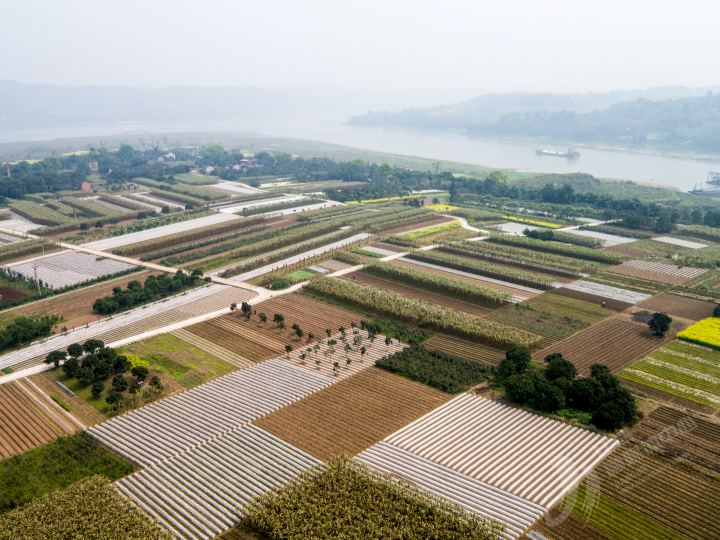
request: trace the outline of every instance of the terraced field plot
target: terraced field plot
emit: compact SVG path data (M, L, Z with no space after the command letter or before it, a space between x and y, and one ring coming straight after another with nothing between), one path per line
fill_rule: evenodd
M383 471L442 489L434 479L441 474L448 478L444 496L463 504L468 489L475 485L475 496L479 499L477 511L486 515L500 499L505 515L499 519L508 524L511 536L516 537L524 532L553 505L576 486L618 443L611 439L478 397L463 394L358 455L356 459Z
M426 414L448 401L450 395L372 367L282 409L252 423L315 457L323 460L342 453L352 456L373 445L398 429Z
M681 458L711 471L720 472L720 424L713 423L679 410L662 406L650 414L637 426L633 429L632 434L634 439L648 443L662 453L671 457Z
M306 471L322 465L319 461L251 424L180 455L136 473L115 483L121 492L168 528L180 540L208 540L236 525L240 519L236 510L254 497L284 485Z
M439 305L447 309L462 311L478 316L484 316L491 312L490 309L467 302L456 300L445 295L426 291L417 288L367 274L360 272L354 272L343 275L341 279L351 281L377 289L396 293L411 299Z
M268 360L252 367L234 372L189 390L114 418L104 423L91 427L87 431L118 452L145 466L156 463L245 425L249 422L317 391L334 382L329 379L275 360Z
M573 363L578 370L579 374L585 376L589 375L590 365L597 363L607 365L613 374L618 373L630 365L637 359L642 357L671 340L673 336L657 337L652 334L646 325L634 323L621 316L615 316L597 324L586 330L572 336L559 343L533 355L533 360L537 362L543 362L546 355L554 353L561 353L565 359Z
M35 412L43 410L15 383L12 382L0 385L0 455L0 459L4 459L39 446L56 439L60 435L70 433L75 429L65 429L60 424L53 420L44 412Z
M422 344L429 350L438 350L445 353L481 363L498 365L505 357L505 352L501 350L492 348L479 344L463 340L455 337L438 334Z
M637 307L656 312L662 312L673 316L696 321L711 317L714 309L717 304L695 299L668 293L662 293L637 304Z
M109 259L97 260L98 256L81 253L67 252L62 254L44 258L23 264L16 263L11 265L12 271L18 273L26 278L34 278L35 274L48 288L57 289L74 285L134 269L137 266Z
M675 342L635 363L619 375L623 378L643 386L708 407L720 408L720 366L719 353L681 342Z

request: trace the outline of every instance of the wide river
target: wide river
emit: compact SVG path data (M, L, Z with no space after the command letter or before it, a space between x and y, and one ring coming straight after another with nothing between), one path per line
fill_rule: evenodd
M553 144L466 137L462 135L391 128L364 128L348 126L335 119L319 121L315 118L303 119L292 118L281 120L251 119L193 123L120 124L36 129L0 132L0 141L35 141L66 137L109 136L139 132L149 133L200 131L251 131L268 136L306 139L344 145L362 149L454 161L499 168L531 172L560 173L583 172L602 178L612 178L668 184L690 191L696 184L707 181L708 171L720 171L720 161L677 158L578 147L581 158L571 159L536 155L535 150L539 148L565 152L567 147Z

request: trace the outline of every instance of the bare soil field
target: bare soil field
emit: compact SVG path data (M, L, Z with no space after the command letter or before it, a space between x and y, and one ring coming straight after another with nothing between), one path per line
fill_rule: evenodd
M161 272L143 271L74 291L58 297L52 297L17 308L0 314L0 324L6 325L18 316L30 316L44 314L53 314L61 316L66 319L55 328L54 332L59 333L64 325L69 329L97 320L98 316L92 309L92 305L97 298L111 295L113 287L120 287L124 289L130 281L137 280L143 282L149 275L160 275Z
M635 323L622 316L614 316L568 338L556 345L533 355L533 360L537 362L543 362L545 357L552 353L561 353L565 359L573 363L578 370L579 374L585 376L589 375L591 365L596 363L608 365L613 374L618 373L629 366L638 359L643 357L673 339L679 330L670 331L663 337L654 336L646 325Z
M407 298L437 305L444 308L454 310L461 311L481 317L490 313L492 310L467 302L451 298L441 294L426 291L392 281L359 272L353 272L342 276L341 279L358 283L383 291L396 293Z
M663 312L673 316L689 319L695 321L699 321L711 316L717 304L713 303L668 293L663 293L658 295L637 304L636 307L658 312Z
M258 420L254 424L302 450L322 460L342 453L353 456L448 401L451 396L376 368L371 367Z
M612 268L612 273L626 275L674 285L680 285L688 281L688 278L679 277L646 270L639 269L621 265L618 265Z
M48 419L44 418L33 409L25 400L31 401L14 382L0 385L0 436L0 458L5 459L49 442L57 438L59 434L59 427L53 428Z
M720 526L720 483L700 472L656 454L648 454L635 444L624 444L612 453L596 470L602 489L602 495L662 526L690 540L715 540Z
M633 438L650 444L663 454L672 458L681 458L715 473L720 472L720 426L684 412L666 407L660 407L654 411L637 426L632 431ZM697 426L690 430L679 428L684 426Z
M549 291L545 294L553 294L582 301L601 306L605 301L605 307L619 312L624 310L634 305L630 303L624 302L609 298L606 298L595 295L573 290L563 288L559 288Z
M617 253L633 259L643 259L647 257L647 254L637 250L627 247L632 245L632 243L628 244L625 244L603 248L601 250L606 251Z
M27 294L5 286L0 286L0 299L5 300L11 300L28 296Z
M257 362L278 356L278 351L263 346L256 342L229 331L220 326L211 323L211 321L206 321L184 328L186 330L215 344L252 361Z
M344 270L352 267L352 265L331 259L332 260L325 261L321 263L317 265L330 270L333 271L331 272Z
M515 288L508 284L507 286L489 282L483 280L481 276L474 278L464 276L431 268L425 267L402 261L393 261L394 263L415 269L421 269L429 272L459 280L514 294L517 294L529 298L533 298L539 295L527 291Z
M499 365L501 361L505 358L505 352L501 350L449 336L438 334L422 344L427 350L438 350L442 352L484 364Z

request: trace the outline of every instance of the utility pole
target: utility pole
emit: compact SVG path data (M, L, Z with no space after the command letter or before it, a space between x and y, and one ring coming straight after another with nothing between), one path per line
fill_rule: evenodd
M37 263L34 263L33 266L34 271L35 279L38 295L39 296L41 295L40 290L39 283L37 275L37 271L38 265Z

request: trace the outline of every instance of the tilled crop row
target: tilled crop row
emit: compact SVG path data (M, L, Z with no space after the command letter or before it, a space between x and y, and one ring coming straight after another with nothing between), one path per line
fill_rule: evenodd
M235 335L209 322L203 322L184 328L189 332L243 357L255 362L259 362L277 356L277 352L237 335Z
M510 319L505 317L501 317L491 313L486 318L492 321L508 326L514 327L519 329L543 337L542 341L534 346L538 349L544 349L558 343L564 339L563 337L559 336L533 328L527 325Z
M717 304L669 293L663 293L637 304L638 307L652 311L666 313L670 315L697 321L711 317Z
M498 365L506 357L503 351L460 339L455 337L438 334L422 344L427 350L438 350L445 353L486 364L491 364Z
M55 431L26 405L22 401L10 388L11 383L0 385L0 407L4 413L0 415L0 456L4 459L44 444L57 438Z

